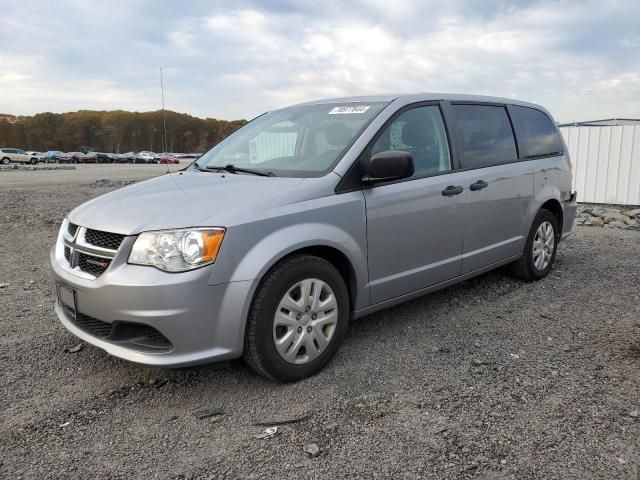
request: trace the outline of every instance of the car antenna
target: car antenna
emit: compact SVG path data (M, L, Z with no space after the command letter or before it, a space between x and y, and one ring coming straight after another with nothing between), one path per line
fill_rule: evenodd
M162 136L163 142L163 148L165 153L168 153L167 146L166 118L165 109L164 89L163 82L163 76L162 67L160 67L160 81L161 91L162 105L163 127L163 132ZM170 173L169 163L167 163L167 174Z

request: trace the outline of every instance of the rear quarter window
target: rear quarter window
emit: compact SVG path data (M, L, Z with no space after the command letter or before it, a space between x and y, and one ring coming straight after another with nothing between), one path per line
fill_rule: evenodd
M518 140L522 157L528 158L540 156L546 156L555 154L559 154L563 152L563 144L551 119L543 112L537 109L519 106L512 106L512 110L515 122L518 128Z
M517 154L513 130L505 107L500 106L474 105L452 105L457 126L462 168L479 168L513 161L517 159Z

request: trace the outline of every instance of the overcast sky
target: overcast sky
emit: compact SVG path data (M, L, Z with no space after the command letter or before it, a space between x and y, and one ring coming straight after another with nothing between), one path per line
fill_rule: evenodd
M63 112L84 109L148 111L160 109L159 66L164 67L166 108L198 116L228 119L249 118L275 107L317 98L358 94L425 91L487 94L517 98L544 104L559 121L582 120L608 117L640 117L640 4L636 1L445 1L359 0L340 2L332 0L212 1L177 1L131 0L120 1L0 0L0 113L31 114L44 111Z

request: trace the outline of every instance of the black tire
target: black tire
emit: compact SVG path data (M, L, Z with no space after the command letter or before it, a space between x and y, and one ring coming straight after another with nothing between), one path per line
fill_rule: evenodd
M29 163L32 165L36 165L38 162L37 158L31 158Z
M8 157L4 157L2 160L2 164L5 165L9 165L10 162L11 164L11 159Z
M269 271L255 294L246 325L243 357L246 363L259 374L271 379L283 382L296 381L313 375L322 369L333 357L346 333L350 314L350 306L348 289L342 276L332 264L321 258L310 255L298 255L284 260ZM288 290L297 283L307 278L316 278L328 284L335 295L338 311L337 325L329 343L319 356L307 363L301 364L291 363L281 357L276 348L273 337L274 316L281 300Z
M521 258L511 264L512 273L516 277L526 281L536 281L542 279L548 274L552 267L554 262L560 237L557 220L553 213L545 209L541 209L534 219L525 245L523 254ZM549 222L553 229L554 244L550 260L544 268L540 269L536 267L534 262L533 245L537 230L545 222Z

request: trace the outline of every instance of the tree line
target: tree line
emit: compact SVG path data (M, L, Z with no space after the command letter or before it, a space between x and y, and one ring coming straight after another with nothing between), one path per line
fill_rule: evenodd
M17 116L0 114L0 147L19 148L44 152L49 150L76 151L83 147L89 147L96 151L122 153L133 151L149 150L159 152L165 151L163 136L163 111L147 112L105 111L84 111L64 113L42 113L31 116ZM245 120L228 121L209 118L204 119L166 110L166 152L202 153L245 124Z

